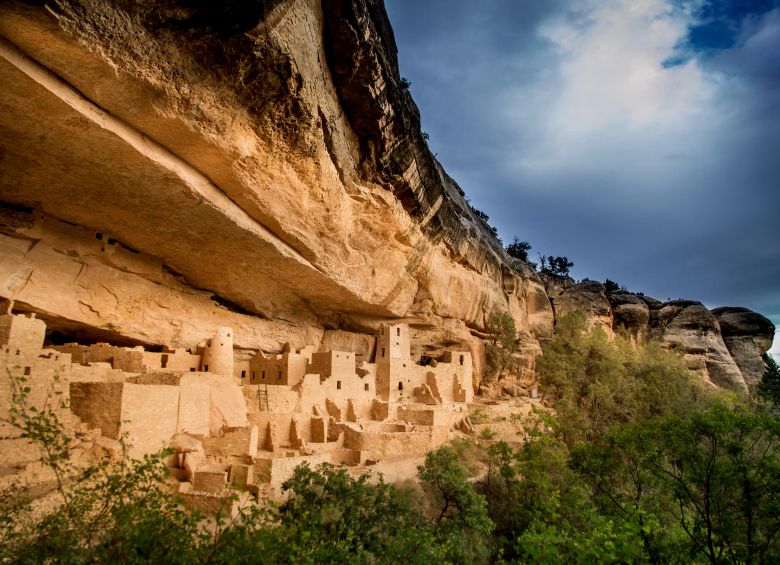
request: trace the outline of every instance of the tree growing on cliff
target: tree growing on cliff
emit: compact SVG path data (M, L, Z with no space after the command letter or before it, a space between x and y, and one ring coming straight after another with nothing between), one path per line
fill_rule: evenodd
M520 241L518 237L515 236L512 243L506 246L506 250L509 255L517 259L527 262L529 261L528 254L532 247L527 241Z
M516 364L514 356L518 349L517 340L517 332L514 320L508 312L495 312L491 314L487 321L486 330L489 337L485 345L486 361L486 376L488 381L499 377L506 372L512 370Z
M540 274L553 275L561 277L568 277L570 272L570 268L574 266L574 263L564 256L558 256L556 257L539 254Z

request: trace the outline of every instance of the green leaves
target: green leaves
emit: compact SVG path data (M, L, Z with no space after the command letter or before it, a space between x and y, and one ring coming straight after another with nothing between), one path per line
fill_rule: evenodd
M503 373L513 370L516 365L514 354L518 351L517 338L517 333L514 320L508 312L493 312L486 322L486 331L490 340L485 344L486 362L486 375L488 379L500 377Z
M486 500L468 480L465 468L460 464L456 451L447 445L427 454L424 465L418 468L430 506L430 515L435 525L435 535L444 546L447 559L459 563L477 563L488 562L490 555L490 545L486 539L495 527L488 515Z
M557 432L570 446L579 440L595 439L612 426L664 415L689 413L706 402L708 397L701 388L680 357L654 343L635 343L620 334L610 341L600 326L587 330L585 317L577 311L561 318L556 327L556 335L537 361L541 384L548 395L552 396L559 417Z
M294 548L292 561L306 560L316 563L371 562L395 563L404 561L418 563L435 562L440 554L432 534L421 513L412 506L408 494L380 480L375 483L365 474L354 479L345 468L322 464L315 470L304 464L295 469L292 477L283 484L283 490L291 495L289 500L279 508L279 530L282 542Z

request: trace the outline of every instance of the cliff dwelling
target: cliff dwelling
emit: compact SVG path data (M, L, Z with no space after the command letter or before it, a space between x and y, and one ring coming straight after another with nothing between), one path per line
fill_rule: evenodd
M116 456L123 450L136 459L170 447L176 452L169 460L170 472L180 480L179 490L196 508L207 509L230 485L244 489L273 492L301 462L361 465L418 457L450 440L455 426L467 417L467 405L473 398L471 354L464 351L447 352L442 361L424 367L412 361L408 325L384 324L376 336L376 358L361 360L351 351L317 351L311 346L296 351L287 346L282 354L268 355L258 352L246 360L235 360L232 329L223 328L192 351L163 347L158 352L147 351L143 346L125 347L105 343L44 345L47 324L33 314L6 313L0 317L0 365L12 376L25 376L38 403L55 389L62 391L69 407L61 414L70 429L93 430ZM3 434L3 466L28 463L30 449L14 429L6 425ZM12 393L5 379L0 398L0 419L7 418Z

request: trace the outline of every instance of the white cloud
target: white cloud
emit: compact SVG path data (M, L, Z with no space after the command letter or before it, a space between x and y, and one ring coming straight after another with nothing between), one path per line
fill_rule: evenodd
M664 0L593 0L582 5L577 12L559 16L545 22L537 32L556 47L560 56L560 66L545 85L547 91L544 105L537 107L540 142L530 154L525 146L523 157L516 161L526 175L547 175L550 171L577 170L609 172L619 162L622 170L633 174L647 172L663 163L667 166L670 157L685 155L690 166L691 152L705 154L708 134L720 119L716 99L718 88L718 77L704 72L694 59L678 66L664 67L663 63L673 55L676 47L686 34L692 16L681 10L674 9ZM516 91L518 98L527 100L527 90Z

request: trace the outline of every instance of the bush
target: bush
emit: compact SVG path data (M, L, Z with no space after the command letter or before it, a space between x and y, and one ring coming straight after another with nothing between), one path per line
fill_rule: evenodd
M776 408L780 408L780 368L777 363L771 355L767 353L764 357L766 368L757 389L758 395Z
M697 378L689 371L681 357L655 343L634 344L627 337L619 335L611 342L600 325L588 330L584 316L577 311L560 318L556 326L556 335L537 360L540 382L547 395L551 396L558 414L558 433L570 445L579 440L588 440L602 434L613 425L673 414L687 414L707 401L709 395L702 389Z

